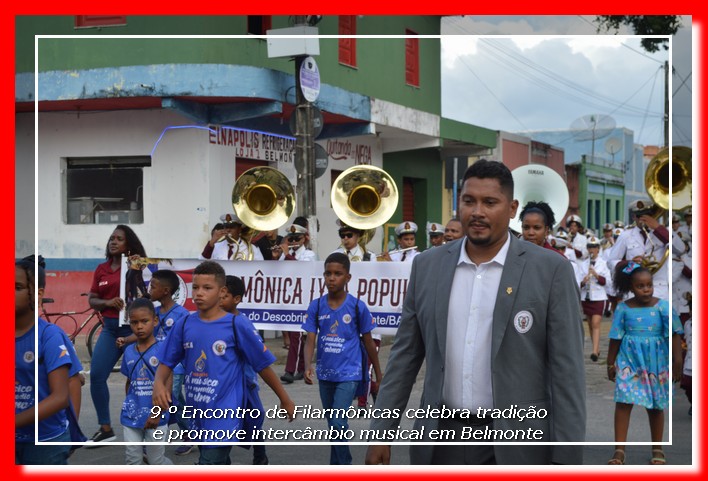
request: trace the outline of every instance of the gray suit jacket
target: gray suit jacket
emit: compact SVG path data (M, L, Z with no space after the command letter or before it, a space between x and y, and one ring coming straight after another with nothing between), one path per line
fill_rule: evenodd
M492 335L492 388L495 409L506 409L512 407L546 409L549 415L543 419L499 419L494 421L493 429L541 429L544 434L543 442L584 442L586 418L582 320L578 289L571 263L557 253L512 237L504 267L494 309ZM444 406L443 387L448 308L449 302L466 302L465 298L450 300L451 287L463 239L429 250L414 258L400 324L385 371L376 404L377 408L400 409L403 414L416 378L424 359L427 365L420 408ZM521 445L495 445L495 456L498 464L582 464L582 446L554 445L540 445L527 442ZM411 463L430 464L433 444L416 444L411 447ZM533 315L533 323L527 332L521 333L514 325L515 314L526 310ZM395 429L400 422L396 419L372 420L371 429ZM416 420L416 429L424 424L426 433L438 427L438 419Z

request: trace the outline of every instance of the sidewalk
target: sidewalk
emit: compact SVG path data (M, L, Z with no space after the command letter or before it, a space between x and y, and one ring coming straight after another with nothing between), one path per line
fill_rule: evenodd
M598 363L590 362L591 342L586 337L585 346L587 397L587 442L602 442L608 445L585 445L584 465L605 465L612 454L614 404L613 400L614 384L606 379L607 334L611 323L610 319L602 319L601 357ZM691 464L692 419L688 415L689 404L682 390L678 389L674 394L673 409L673 445L664 446L668 464ZM327 465L329 461L329 446L271 444L267 446L267 454L272 465ZM79 449L70 460L70 464L103 465L124 464L124 446L117 445L92 449ZM113 425L118 441L122 441L122 431L119 421L120 408L124 395L124 377L119 373L113 373L109 379ZM307 385L301 380L285 386L296 405L311 405L317 408L321 407L317 385ZM644 409L638 408L633 411L630 427L629 442L646 442L650 440L648 420ZM83 398L80 424L85 434L90 437L97 429L95 413L92 403L88 383L83 389ZM326 429L327 425L324 419L307 420L300 418L290 423L283 420L267 419L264 427L279 429ZM627 465L646 465L650 458L650 446L626 446ZM287 352L282 346L282 338L266 339L267 346L277 357L276 363L272 366L278 376L282 375ZM198 460L198 449L182 457L174 455L175 446L166 446L166 454L176 465L192 465ZM251 465L253 452L234 447L231 455L232 465ZM410 464L407 445L394 445L392 451L392 464ZM417 408L420 400L425 366L423 366L410 398L408 408ZM276 406L278 400L271 390L261 382L261 398L266 409ZM367 445L351 445L354 464L363 464ZM379 354L384 371L393 338L385 337ZM350 428L356 431L368 428L369 420L355 419L350 422ZM86 369L90 366L84 346L77 341L77 349ZM405 429L412 429L412 420L403 419L400 426ZM669 416L667 411L665 426L665 441L669 439Z

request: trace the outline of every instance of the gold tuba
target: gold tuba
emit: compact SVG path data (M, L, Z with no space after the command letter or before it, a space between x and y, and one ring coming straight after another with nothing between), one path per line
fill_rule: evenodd
M398 190L393 178L383 170L377 167L360 165L348 168L339 175L332 186L331 195L331 200L334 212L341 221L352 227L366 231L374 229L388 221L395 211L398 203Z
M244 225L255 231L264 231L276 229L285 224L295 208L296 201L293 186L284 174L272 167L256 167L246 171L237 179L232 192L232 202L235 213Z
M674 210L678 210L690 207L692 200L692 148L674 145L671 149L671 160L669 154L669 148L665 147L654 156L647 167L645 175L645 189L655 204L645 211L635 211L635 215L650 215L657 219L663 216L670 207L670 199ZM642 260L642 265L654 274L664 265L669 256L670 247L666 246L662 257L659 261L653 254L654 247L652 242L652 253ZM669 176L669 168L671 168L671 184ZM651 237L647 234L647 238L651 241Z

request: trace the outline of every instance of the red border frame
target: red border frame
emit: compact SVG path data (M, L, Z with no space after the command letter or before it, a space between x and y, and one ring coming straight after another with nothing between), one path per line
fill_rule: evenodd
M440 8L447 10L446 14L455 15L474 10L474 14L496 15L506 13L518 15L536 14L572 15L577 13L580 4L556 1L535 3L515 1L500 3L449 2L443 5L431 3L418 5L368 1L364 3L318 2L302 4L273 0L267 3L236 4L223 2L200 3L198 7L188 3L170 4L170 15L193 15L228 14L232 15L314 13L326 15L349 14L389 15L400 14L402 8L409 9L408 14L440 15ZM10 57L2 63L2 101L7 123L2 132L6 151L5 162L5 178L14 178L15 125L14 104L15 15L67 15L66 11L115 11L115 5L101 6L93 2L75 1L68 3L23 3L11 2L3 7L1 37ZM599 473L610 473L623 479L670 478L680 475L683 479L696 478L704 474L705 441L700 452L694 445L695 461L698 468L695 473L679 473L668 466L641 472L624 469L617 471L600 471L584 465L581 471L556 473L551 467L545 472L523 473L524 479L568 478L596 478ZM298 471L293 473L274 472L256 475L261 479L278 479L286 476L290 479L315 479L335 476L340 479L351 479L360 477L421 479L430 478L432 473L419 473L391 470L382 471L373 467L360 466L346 471L328 472ZM628 2L602 1L583 5L584 9L607 13L621 11L638 10L645 14L668 14L667 10L681 10L693 15L693 24L703 27L701 12L692 13L700 7L687 1L668 3L632 1ZM5 206L12 206L12 217L5 226L13 235L1 236L3 259L1 274L5 288L0 290L4 319L11 319L10 262L10 252L14 254L14 181L13 188L1 189L0 194ZM9 442L0 454L2 465L7 467L6 475L13 479L93 479L97 473L74 471L30 474L14 464L13 450ZM163 474L173 480L192 479L197 475L225 477L232 473L203 471L198 474L192 471L182 473L161 471L156 467L150 471L113 473L99 472L100 479L134 479ZM492 472L439 472L444 478L455 479L473 476L479 478L514 479L520 476L520 472L504 472L503 466ZM132 2L121 7L134 14L166 15L164 5ZM11 381L14 377L10 369L3 369L0 375L8 392L0 397L3 412L10 413L13 398L10 393ZM9 366L13 364L14 344L9 334L2 337L4 365ZM243 479L256 474L233 467L233 476ZM694 123L705 108L705 100L699 95L697 105L700 111L694 112ZM8 423L3 423L1 428L4 439L10 441L11 429ZM702 187L705 174L701 168L693 174ZM694 191L694 205L701 204L701 191L697 187ZM702 212L700 218L696 218L696 226L704 225L706 215ZM702 67L705 53L701 50L698 54L700 61L694 68ZM703 282L705 277L701 266L694 269ZM702 425L697 427L701 440L705 431ZM702 125L698 137L702 139L706 132ZM703 331L700 341L705 345L706 335ZM693 71L694 76L701 79L703 75ZM701 295L694 298L703 305Z

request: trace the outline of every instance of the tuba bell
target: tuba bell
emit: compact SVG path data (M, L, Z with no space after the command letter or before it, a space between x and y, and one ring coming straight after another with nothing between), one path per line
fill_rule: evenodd
M541 202L546 202L551 208L557 220L555 228L562 221L569 206L569 193L566 183L560 175L549 167L542 164L528 164L516 168L511 172L514 180L514 197L522 208L530 201ZM518 216L510 220L509 228L517 232L522 233L522 224Z
M645 187L654 204L645 210L640 209L633 212L635 216L649 215L657 219L665 215L670 207L676 210L684 209L690 206L692 201L692 149L684 146L675 146L670 149L666 147L661 150L651 159L645 174ZM662 259L657 259L653 254L655 246L652 241L652 252L642 260L642 266L648 269L652 275L659 271L669 257L670 247L665 247ZM647 234L647 238L651 241L651 237ZM671 183L669 173L671 171Z
M366 231L374 229L388 221L396 210L398 202L398 189L392 177L379 167L358 165L348 168L339 175L332 186L331 195L331 200L334 212L341 221L352 227Z
M284 174L272 167L256 167L246 171L237 179L232 192L232 202L234 211L243 224L253 231L264 231L276 229L285 224L294 210L296 202L293 186Z

